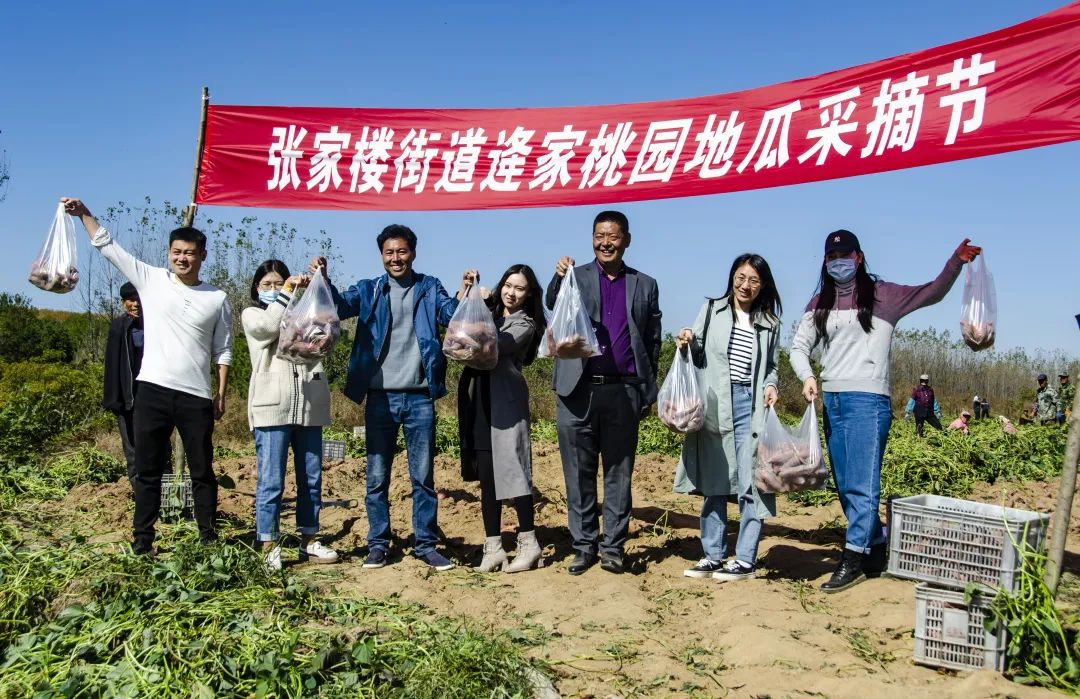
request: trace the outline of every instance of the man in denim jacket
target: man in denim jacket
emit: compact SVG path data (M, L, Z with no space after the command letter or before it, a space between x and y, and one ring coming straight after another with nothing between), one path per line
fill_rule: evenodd
M454 565L436 550L437 531L437 498L433 480L435 424L434 401L445 395L446 364L437 328L448 324L459 302L449 296L437 278L414 272L417 237L408 227L396 224L386 227L377 238L386 275L359 281L341 293L331 286L340 319L359 318L348 367L345 394L356 403L364 403L367 454L366 511L369 525L368 554L363 567L376 569L387 564L390 545L389 492L391 467L398 433L403 427L412 487L414 555L435 570L448 570ZM462 290L479 274L470 270L463 275ZM325 257L312 261L312 273L319 266L326 270Z

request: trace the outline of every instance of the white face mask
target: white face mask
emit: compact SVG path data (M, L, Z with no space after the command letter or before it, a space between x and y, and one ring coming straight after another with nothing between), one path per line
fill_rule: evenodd
M843 284L849 282L855 277L857 269L857 265L855 261L849 258L840 258L826 262L826 272L838 283Z
M278 297L280 291L276 290L269 290L265 291L261 290L258 293L259 300L266 305L272 304Z

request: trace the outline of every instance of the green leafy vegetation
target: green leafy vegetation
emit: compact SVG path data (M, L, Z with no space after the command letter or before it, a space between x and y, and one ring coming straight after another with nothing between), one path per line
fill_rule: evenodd
M1080 693L1080 616L1074 611L1065 613L1055 605L1054 597L1044 581L1047 554L1024 547L1022 551L1023 564L1014 592L999 592L991 607L992 617L987 620L987 629L994 633L1003 627L1008 633L1008 644L1006 650L1006 673L1019 683L1036 685L1075 694Z
M509 638L485 635L463 623L431 616L421 607L391 600L341 599L326 596L300 580L268 572L259 553L243 545L201 546L190 529L174 541L170 555L158 561L100 549L79 541L38 548L22 542L0 544L0 605L6 611L0 623L0 696L120 696L197 697L234 696L526 697L532 695L531 678L536 670Z

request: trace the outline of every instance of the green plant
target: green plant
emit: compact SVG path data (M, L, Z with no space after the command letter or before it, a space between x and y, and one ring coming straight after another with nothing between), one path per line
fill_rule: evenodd
M1046 555L1025 546L1021 549L1022 567L1014 592L1000 591L991 606L992 618L987 619L987 629L993 633L1003 628L1008 632L1008 644L1006 650L1006 673L1019 683L1030 684L1061 690L1074 694L1080 692L1080 635L1077 628L1080 619L1074 615L1066 617L1055 607L1054 596L1044 582ZM975 590L969 587L967 594L969 601Z
M106 415L101 409L101 380L98 371L66 365L23 362L0 366L0 460L17 461L33 461L46 451L51 442L102 423Z
M0 591L5 610L19 609L17 622L0 627L7 649L0 671L0 696L141 696L176 697L251 696L528 697L535 668L509 640L486 636L463 623L429 616L421 607L396 602L327 597L299 580L268 572L258 552L241 545L200 546L190 528L175 542L170 556L158 561L92 548L84 543L37 550L21 545L0 548L0 574L6 583Z

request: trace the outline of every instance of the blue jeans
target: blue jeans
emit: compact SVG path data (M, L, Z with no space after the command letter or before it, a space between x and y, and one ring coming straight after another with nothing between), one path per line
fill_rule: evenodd
M740 513L740 523L735 555L735 559L754 566L762 531L762 520L756 516L756 508L752 489L753 477L753 455L749 449L752 412L752 388L748 385L732 384L732 411L736 452L738 489L737 500ZM701 540L705 557L715 561L722 561L726 556L727 495L704 496L701 512Z
M290 445L294 455L297 489L296 514L297 527L300 535L311 536L318 532L321 506L322 468L322 428L317 426L286 425L254 428L257 462L256 512L256 537L259 542L276 541L279 537L279 522Z
M370 550L379 549L388 552L390 545L389 490L393 458L399 429L404 428L409 473L412 486L412 518L415 541L414 555L422 556L435 550L437 538L437 500L433 476L435 424L434 403L427 392L375 391L367 393L365 412L367 453L366 496L365 500L369 529L367 541Z
M845 547L853 551L868 553L871 547L887 541L878 515L880 498L880 482L882 463L892 418L890 397L883 395L864 392L823 392L824 431L840 502L848 523Z

